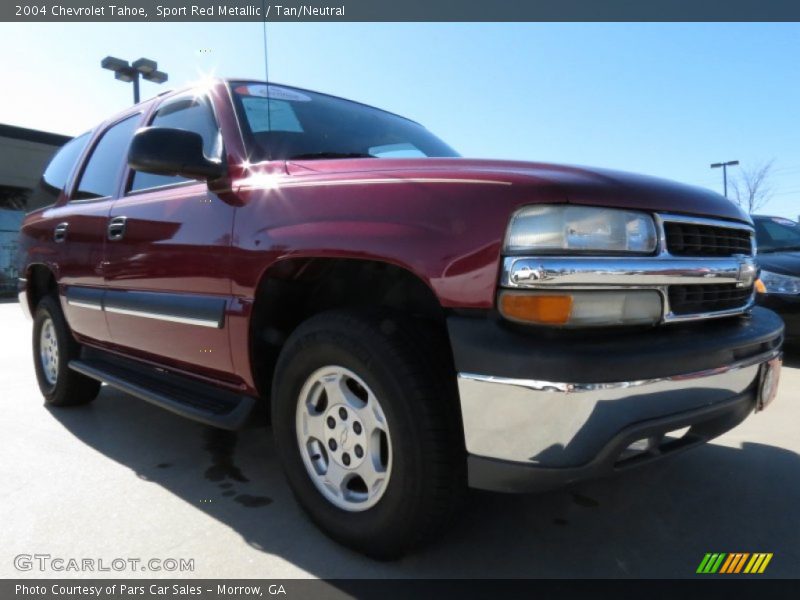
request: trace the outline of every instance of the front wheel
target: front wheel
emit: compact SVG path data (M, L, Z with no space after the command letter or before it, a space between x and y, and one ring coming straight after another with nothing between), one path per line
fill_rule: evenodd
M35 369L40 390L47 404L55 406L69 406L85 404L91 401L98 395L101 383L69 369L68 364L70 360L79 357L80 346L73 337L57 300L50 296L45 296L38 304L34 316L32 345Z
M391 314L362 314L347 312L329 312L312 317L293 333L279 357L273 388L273 424L279 456L294 494L315 523L336 541L377 558L394 558L434 537L457 512L465 487L465 461L451 361L432 340L442 335L434 328Z

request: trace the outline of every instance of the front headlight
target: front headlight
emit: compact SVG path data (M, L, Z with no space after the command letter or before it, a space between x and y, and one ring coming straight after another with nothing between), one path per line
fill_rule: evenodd
M760 280L764 287L757 285L757 289L760 293L775 294L800 294L800 277L796 277L784 275L762 270L760 276Z
M649 254L655 251L657 242L655 223L649 214L635 211L577 206L553 205L527 206L516 212L512 217L505 243L505 252L510 253L532 252L537 253L551 253L562 252L568 254L591 253L626 253Z

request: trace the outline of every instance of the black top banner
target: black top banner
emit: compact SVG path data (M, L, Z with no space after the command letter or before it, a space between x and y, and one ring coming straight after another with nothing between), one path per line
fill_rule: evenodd
M223 22L227 21L316 22L532 22L576 21L589 22L697 22L800 21L800 1L796 0L299 0L121 0L106 2L87 0L4 0L0 5L0 21L13 22Z

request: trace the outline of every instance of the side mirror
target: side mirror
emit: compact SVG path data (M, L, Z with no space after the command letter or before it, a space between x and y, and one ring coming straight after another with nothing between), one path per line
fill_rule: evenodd
M128 163L132 169L160 175L173 175L205 180L215 179L224 175L226 171L225 166L221 161L207 158L203 151L203 139L198 133L179 129L156 127L146 127L138 130L134 135L128 154Z

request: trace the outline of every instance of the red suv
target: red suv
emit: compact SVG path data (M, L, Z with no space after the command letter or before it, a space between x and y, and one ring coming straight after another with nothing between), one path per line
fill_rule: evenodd
M223 81L201 88L172 92L134 106L64 146L43 175L41 192L52 196L52 205L29 214L21 231L20 304L34 315L33 348L39 386L47 402L59 407L91 402L104 382L169 410L216 427L240 428L258 403L269 403L276 446L291 489L313 520L334 539L373 556L398 556L435 535L453 516L467 486L503 491L534 491L612 473L696 445L731 428L774 398L784 326L774 313L754 305L753 227L748 217L723 198L709 191L631 174L538 163L465 159L419 124L382 110L316 92L253 81Z

